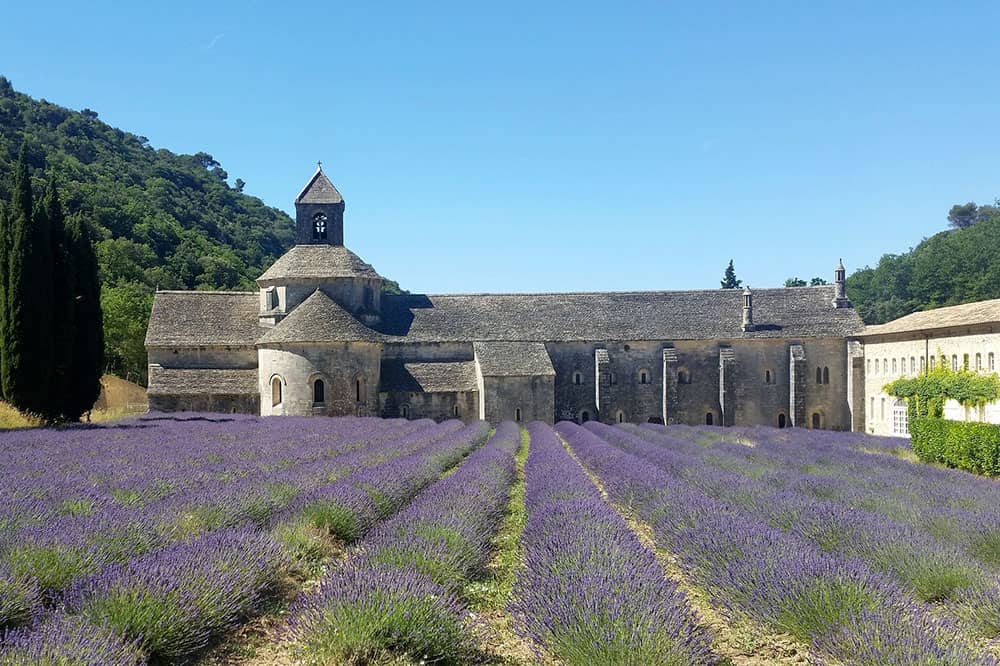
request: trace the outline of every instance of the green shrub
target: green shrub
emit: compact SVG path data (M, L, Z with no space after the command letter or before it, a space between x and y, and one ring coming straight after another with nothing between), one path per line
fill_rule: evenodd
M961 422L935 418L921 418L911 423L910 428L914 453L924 462L938 462L949 466L984 475L995 476L1000 475L1000 426L990 424Z

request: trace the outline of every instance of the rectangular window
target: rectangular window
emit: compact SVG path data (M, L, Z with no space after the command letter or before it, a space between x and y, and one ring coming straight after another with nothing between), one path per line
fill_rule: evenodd
M988 367L989 371L995 371L995 356L993 352L988 353Z
M896 360L894 357L892 360L892 373L895 374L897 373L897 365Z
M880 411L880 420L885 420L885 406L886 400L885 398L881 398Z
M892 431L894 435L908 435L908 416L906 406L901 400L893 405L893 416Z
M871 397L870 401L870 405L869 420L874 420L875 414L875 398Z

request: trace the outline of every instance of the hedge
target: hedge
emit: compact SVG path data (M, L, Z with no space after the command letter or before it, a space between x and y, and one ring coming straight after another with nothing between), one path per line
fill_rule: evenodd
M936 462L975 473L992 476L1000 476L1000 426L986 423L962 422L936 418L920 418L910 423L913 452L924 462Z

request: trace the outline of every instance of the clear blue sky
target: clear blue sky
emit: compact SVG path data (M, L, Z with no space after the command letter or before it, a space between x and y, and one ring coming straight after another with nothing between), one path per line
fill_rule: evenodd
M787 276L830 278L839 256L851 271L945 228L947 210L955 202L989 203L999 195L1000 89L995 82L1000 63L1000 2L669 2L577 3L502 2L347 3L205 2L138 3L12 2L3 8L0 71L21 91L77 109L91 107L108 123L148 137L153 145L181 152L209 151L249 192L286 211L319 158L347 201L345 243L382 272L412 290L436 292L715 288L730 257L743 280L759 287L780 285Z

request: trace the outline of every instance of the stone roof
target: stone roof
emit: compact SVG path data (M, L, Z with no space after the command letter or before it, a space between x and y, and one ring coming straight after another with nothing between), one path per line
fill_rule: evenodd
M149 374L149 385L147 393L153 395L252 395L259 393L257 369L190 369L168 368L152 365Z
M295 199L295 204L322 204L341 203L343 200L340 193L323 172L321 167L317 167L316 171Z
M912 332L933 329L1000 323L1000 299L989 300L916 312L880 325L867 326L862 333L866 336Z
M279 282L283 279L304 279L359 278L382 279L374 268L344 246L336 245L318 244L314 245L295 245L283 255L260 276L257 281L260 286L268 286L268 283Z
M422 392L444 392L473 391L477 390L475 365L473 361L451 362L423 362L417 363L394 360L384 360L381 366L381 391Z
M381 336L358 320L331 299L321 290L317 290L260 338L258 342L263 345L287 343L362 342L381 342Z
M742 331L743 292L737 289L725 290L512 294L427 295L383 296L383 333L399 341L525 341L682 340L777 338L842 337L860 334L864 325L854 308L834 308L835 285L754 290L754 330Z
M178 291L159 291L155 295L145 341L146 347L169 346L253 346L263 330L258 324L259 296L256 292Z
M556 375L545 346L540 342L506 342L488 341L473 343L475 357L483 376L523 376Z

